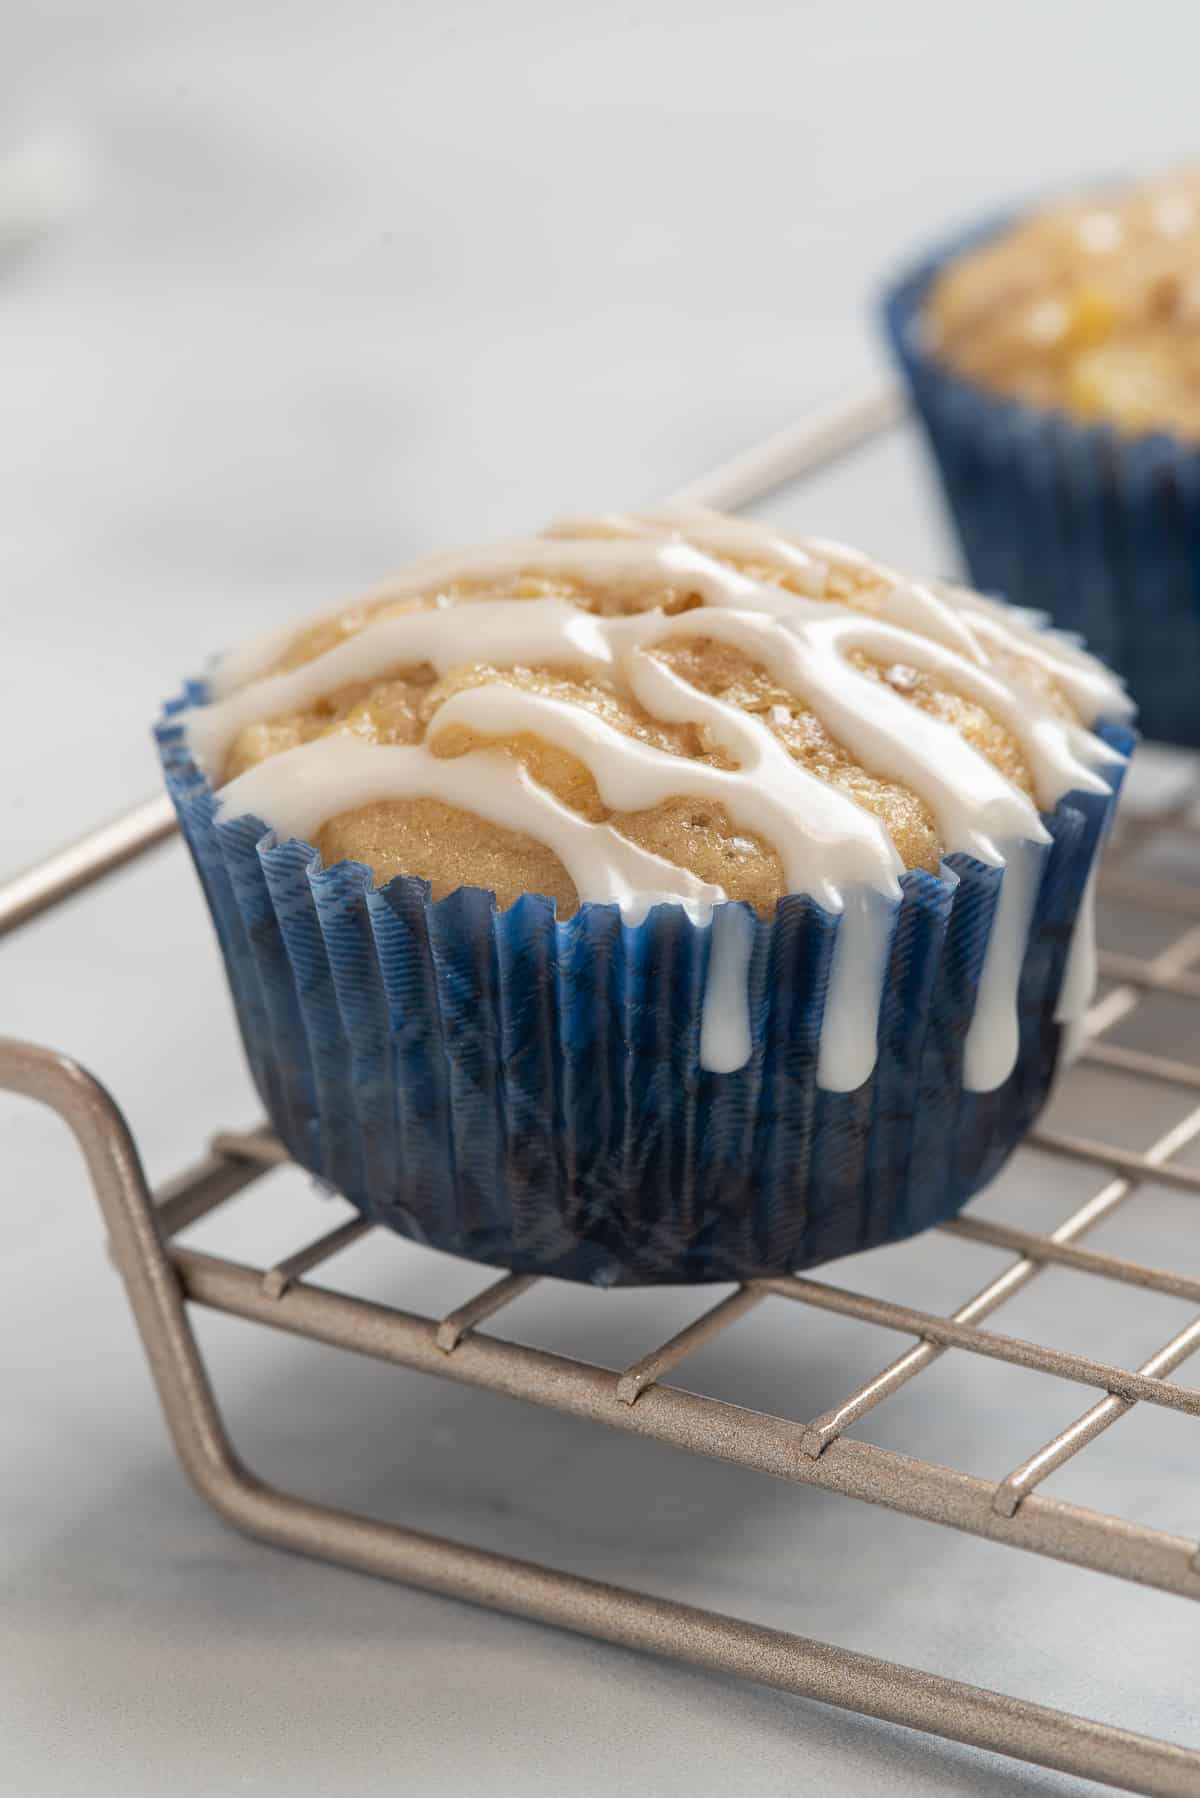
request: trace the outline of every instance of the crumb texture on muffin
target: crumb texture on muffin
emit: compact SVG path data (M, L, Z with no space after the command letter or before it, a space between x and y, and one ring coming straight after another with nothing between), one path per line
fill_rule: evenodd
M743 901L767 918L785 894L806 894L842 917L829 992L850 1046L828 1078L852 1087L869 1073L889 932L906 870L938 873L955 851L1006 869L984 976L972 1077L993 1084L1014 1042L1014 992L1048 835L1038 816L1072 790L1107 792L1114 755L1087 727L1129 713L1121 687L1093 658L1023 614L944 583L915 583L835 543L798 540L714 513L670 511L563 521L542 537L422 562L375 596L227 656L212 679L212 700L184 717L190 750L221 795L223 816L254 815L278 834L313 842L325 862L365 862L380 886L399 873L428 880L435 900L465 885L491 889L503 909L528 892L550 897L565 920L584 902L617 903L632 922L658 902L679 901L703 924L723 900ZM745 1034L738 1019L718 1057Z
M1190 442L1200 440L1200 171L1174 174L1119 193L1041 210L950 264L933 284L924 315L931 345L955 371L993 391L1089 420L1104 419L1131 436L1161 429Z

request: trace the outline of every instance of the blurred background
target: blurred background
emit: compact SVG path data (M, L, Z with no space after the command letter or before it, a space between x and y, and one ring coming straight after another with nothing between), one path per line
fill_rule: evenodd
M7 0L0 65L0 528L5 873L155 788L149 726L161 700L218 648L375 582L415 552L536 527L556 511L649 501L802 414L856 396L884 371L872 307L882 277L964 218L1078 178L1158 168L1194 156L1200 12L1177 1L1018 0L986 10L949 0L603 4L205 0ZM261 1790L419 1790L793 1790L801 1769L824 1791L1067 1792L1072 1783L1016 1769L298 1564L235 1542L183 1491L71 1148L51 1117L0 1106L17 1219L0 1297L0 1353L23 1366L12 1467L0 1486L0 1727L24 1793ZM800 1627L826 1568L847 1560L846 1583L811 1614L812 1632L1111 1716L1078 1643L1113 1614L1080 1575L981 1555L978 1583L934 1532L871 1513L869 1550L817 1493L757 1495L748 1530L733 1474L663 1461L635 1504L599 1447L431 1394L395 1414L389 1372L368 1427L352 1409L321 1464L345 1467L365 1429L383 1450L374 1498L442 1522L448 1488L495 1522L519 1513L530 1466L551 1485L565 1459L592 1523L569 1529L554 1505L511 1529L612 1577L638 1577L638 1531L650 1527L663 1586L746 1610L733 1559L709 1591L708 1545L749 1553L754 1597ZM201 901L178 845L5 950L3 1028L69 1048L107 1079L131 1114L153 1174L175 1170L213 1128L255 1115ZM902 434L767 511L922 569L952 560L916 443ZM228 1359L230 1421L302 1484L315 1450L306 1395L338 1396L332 1372L286 1383L298 1351L286 1343ZM1151 1594L1129 1594L1124 1722L1180 1734L1167 1694L1194 1625ZM400 1286L449 1292L457 1271L395 1245ZM485 1432L511 1480L481 1487L469 1443ZM431 1471L413 1473L399 1430Z

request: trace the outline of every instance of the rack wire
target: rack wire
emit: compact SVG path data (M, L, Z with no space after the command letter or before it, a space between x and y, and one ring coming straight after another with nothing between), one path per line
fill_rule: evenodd
M198 1306L622 1430L1195 1600L1200 1597L1200 1541L1044 1495L1042 1484L1141 1404L1182 1412L1181 1428L1198 1429L1200 1389L1172 1378L1200 1348L1200 1277L1087 1247L1088 1235L1152 1184L1200 1197L1200 1170L1179 1159L1200 1137L1200 1064L1109 1040L1150 996L1168 994L1200 1025L1200 885L1144 872L1155 846L1178 836L1200 845L1196 787L1189 780L1171 799L1122 822L1109 852L1100 890L1173 931L1169 943L1146 956L1101 949L1106 990L1087 1018L1079 1061L1153 1083L1178 1101L1179 1117L1145 1152L1043 1126L1031 1143L1094 1176L1092 1195L1054 1230L1042 1235L971 1211L939 1227L942 1233L1014 1258L948 1317L841 1286L836 1273L752 1280L712 1305L699 1290L695 1320L624 1368L601 1367L483 1331L537 1281L506 1272L445 1317L428 1317L330 1290L309 1277L373 1227L355 1214L266 1268L182 1247L178 1234L266 1177L288 1157L268 1128L218 1134L201 1160L152 1195L123 1112L93 1077L63 1054L28 1043L0 1038L0 1086L51 1106L79 1139L180 1460L196 1487L229 1523L269 1543L724 1673L1048 1767L1166 1798L1194 1798L1200 1790L1200 1753L926 1672L333 1509L264 1485L240 1463L227 1439L188 1313ZM1078 1417L994 1480L857 1440L848 1430L948 1354L988 1358L1079 1385ZM669 1375L754 1309L785 1304L830 1311L910 1340L904 1351L820 1416L802 1421L740 1407L670 1383ZM993 1314L1052 1267L1087 1276L1099 1298L1107 1281L1194 1303L1198 1314L1135 1370L991 1328ZM891 386L822 420L796 427L735 459L678 496L736 507L811 473L892 427L904 409ZM17 928L172 835L170 804L155 797L0 888L0 936Z

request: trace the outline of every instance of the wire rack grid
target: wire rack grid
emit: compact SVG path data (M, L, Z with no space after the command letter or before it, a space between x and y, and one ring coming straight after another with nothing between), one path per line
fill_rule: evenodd
M1144 1404L1183 1413L1178 1427L1197 1430L1200 1390L1171 1377L1200 1349L1200 1277L1087 1247L1088 1236L1151 1185L1200 1197L1200 1170L1179 1159L1200 1137L1200 1062L1109 1040L1154 995L1187 1008L1187 1042L1200 1024L1200 884L1144 872L1154 847L1178 835L1200 843L1193 783L1118 826L1100 889L1156 925L1156 948L1147 954L1100 950L1106 989L1087 1020L1079 1062L1152 1084L1170 1096L1177 1116L1145 1152L1043 1126L1031 1142L1092 1177L1087 1201L1044 1235L970 1212L940 1227L945 1234L1012 1255L1005 1268L947 1316L844 1287L831 1275L754 1280L711 1305L698 1291L695 1320L624 1368L600 1367L482 1330L535 1283L531 1276L503 1274L446 1317L427 1317L323 1288L308 1277L372 1228L354 1215L269 1267L253 1267L181 1245L175 1238L287 1160L268 1128L218 1134L200 1161L152 1195L122 1111L94 1079L62 1053L0 1038L0 1086L50 1105L79 1138L179 1457L195 1485L227 1521L260 1539L414 1585L772 1686L805 1697L1102 1782L1170 1798L1200 1794L1200 1752L830 1645L332 1509L265 1485L240 1463L227 1438L188 1314L195 1305L643 1436L1192 1599L1200 1598L1200 1541L1044 1495L1042 1483ZM996 1481L855 1439L848 1431L949 1353L992 1359L1080 1386L1079 1416ZM747 1409L669 1383L671 1373L755 1308L783 1304L827 1310L907 1339L903 1352L822 1415L803 1420ZM994 1329L989 1322L1008 1300L1055 1267L1086 1276L1099 1302L1111 1282L1195 1304L1196 1316L1135 1370ZM904 409L891 387L750 450L677 496L736 508L812 473L892 426ZM172 835L173 821L166 799L152 799L0 888L0 935L9 932Z

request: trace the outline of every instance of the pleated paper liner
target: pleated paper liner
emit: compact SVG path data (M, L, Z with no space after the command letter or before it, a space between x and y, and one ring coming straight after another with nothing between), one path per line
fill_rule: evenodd
M962 856L951 857L952 878L908 873L893 938L874 1075L854 1093L827 1092L816 1085L817 1050L837 920L805 897L784 898L771 922L752 916L754 939L749 975L753 1052L744 1069L717 1075L699 1066L699 1035L711 937L677 906L660 906L631 928L614 907L588 904L560 923L549 900L528 895L502 913L488 892L465 888L433 904L426 882L399 876L377 891L367 867L346 862L325 870L311 845L278 841L254 818L217 821L214 791L191 759L173 714L204 691L195 687L170 707L157 733L168 786L209 899L252 1072L272 1124L293 1157L375 1221L437 1248L504 1268L609 1284L726 1281L795 1269L908 1235L952 1214L995 1173L1034 1120L1051 1082L1062 1036L1053 1014L1084 885L1114 801L1074 794L1044 819L1052 837L1020 984L1020 1055L1012 1077L990 1094L963 1090L962 1052L1002 874ZM1104 728L1114 748L1132 747L1126 729Z

